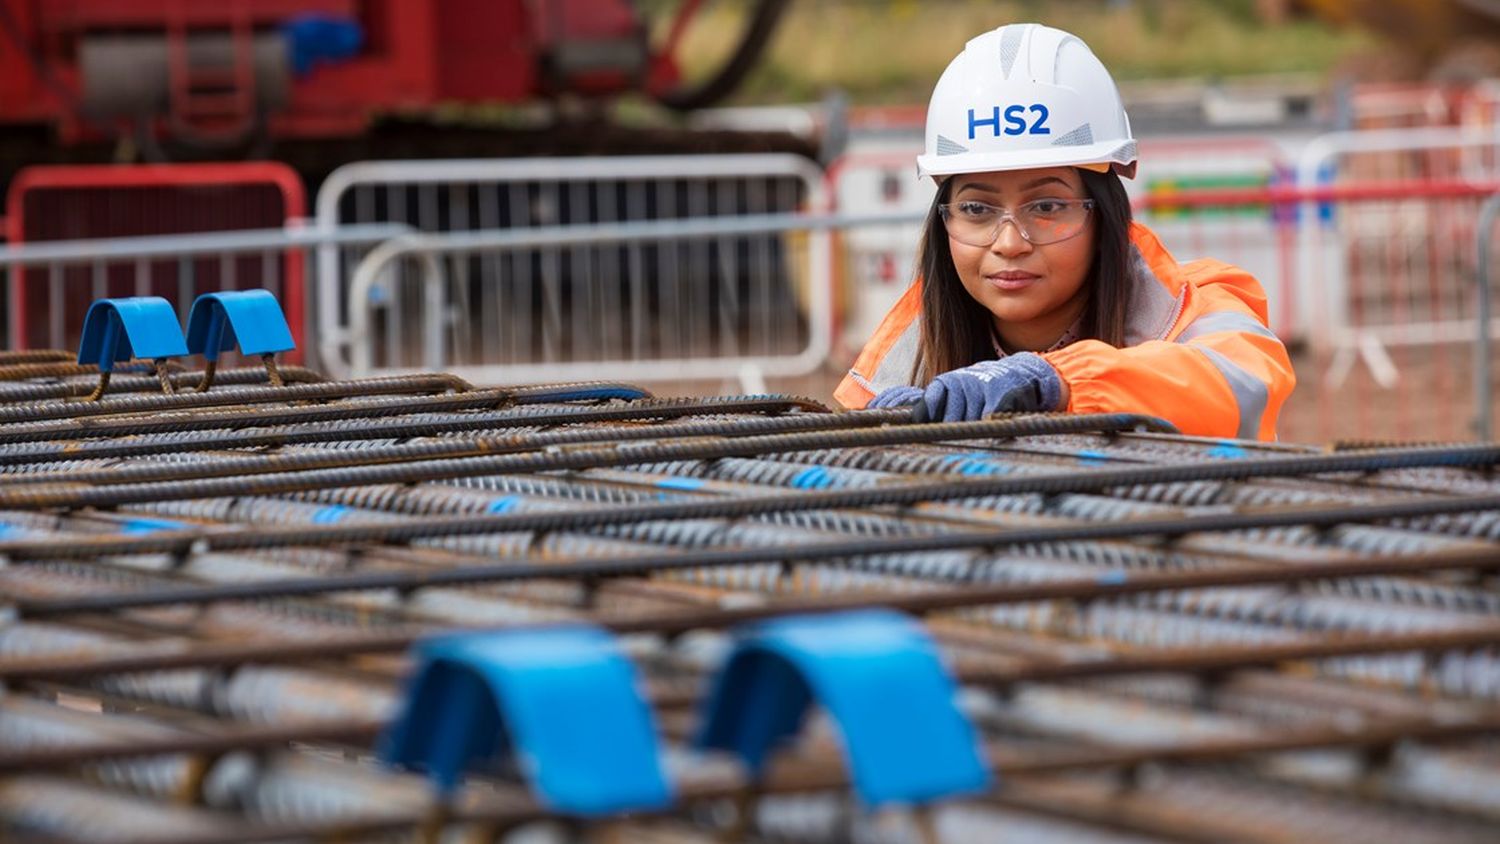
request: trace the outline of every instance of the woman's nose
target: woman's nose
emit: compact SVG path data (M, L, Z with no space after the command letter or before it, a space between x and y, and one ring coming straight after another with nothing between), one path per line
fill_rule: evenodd
M1033 248L1031 243L1023 237L1019 226L1013 219L1006 219L1001 222L995 239L991 246L991 252L1006 256L1014 256L1027 253Z

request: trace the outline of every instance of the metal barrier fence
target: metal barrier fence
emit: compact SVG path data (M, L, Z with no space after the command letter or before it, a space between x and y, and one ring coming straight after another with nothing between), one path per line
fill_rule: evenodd
M1270 327L1286 340L1293 341L1306 336L1306 326L1300 323L1298 295L1290 265L1295 252L1295 229L1276 225L1264 207L1213 207L1170 204L1169 198L1178 195L1196 196L1206 191L1265 189L1288 181L1293 167L1282 147L1263 137L1196 137L1149 139L1142 142L1140 171L1136 179L1125 184L1137 210L1153 209L1147 221L1180 260L1214 256L1244 268L1261 281L1267 295Z
M238 231L278 227L306 215L306 198L299 175L289 167L272 161L204 164L44 166L24 168L13 178L6 195L5 235L12 244ZM74 265L38 269L13 277L6 300L10 346L17 348L71 347L76 342L89 298L75 290L85 284L93 296L160 295L184 307L199 293L251 283L274 288L286 303L289 319L301 344L307 298L304 290L305 261L295 252L274 252L268 255L242 252L220 262L205 258L185 266L151 261Z
M1384 204L1361 200L1350 212L1332 219L1326 207L1321 209L1312 193L1297 214L1298 237L1295 272L1310 342L1332 348L1342 369L1361 359L1385 385L1394 377L1386 347L1441 343L1466 329L1467 317L1457 322L1438 320L1416 311L1413 318L1424 321L1409 325L1399 307L1388 311L1390 322L1381 323L1363 306L1372 289L1394 289L1402 283L1398 273L1372 282L1369 264L1394 266L1393 250L1412 262L1429 261L1432 275L1442 272L1442 263L1466 263L1473 255L1471 222L1477 207L1445 206L1429 216L1422 207L1392 195ZM1402 129L1330 133L1313 139L1298 155L1294 185L1310 193L1330 181L1375 182L1422 179L1438 186L1422 191L1414 199L1436 199L1432 191L1450 191L1455 198L1465 185L1500 179L1500 124L1489 126Z
M835 347L840 357L852 360L862 344L875 331L883 317L907 289L916 273L921 228L935 191L932 181L915 176L913 151L899 144L888 144L878 148L848 153L831 162L826 173L826 192L835 214L905 214L905 218L884 226L864 226L836 233L833 246L835 266Z
M1492 313L1492 285L1494 228L1500 220L1500 191L1485 200L1478 216L1478 242L1476 250L1476 331L1474 362L1474 389L1476 400L1475 431L1479 438L1486 441L1493 440L1493 368L1491 339L1493 334Z
M737 378L749 389L763 389L763 377L805 375L822 367L831 353L832 288L828 232L911 222L910 214L860 216L758 215L745 217L405 236L376 248L356 268L348 300L369 304L350 309L350 376L440 367L480 383L521 383L551 378L631 378L638 380ZM503 313L475 312L468 305L475 300L523 303ZM395 282L391 269L413 260L420 271L417 277ZM392 313L422 327L419 340L407 341ZM490 276L473 273L487 262L500 269Z
M357 247L375 244L411 231L407 226L389 223L349 226L329 231L300 227L195 234L57 241L8 245L0 250L0 272L12 291L25 275L42 275L46 280L53 303L79 303L77 308L49 307L46 336L54 349L75 346L77 326L70 332L66 321L75 309L80 320L90 300L115 295L158 295L163 292L153 279L170 271L174 299L182 317L197 294L212 289L227 290L258 286L289 297L295 293L283 272L292 267L301 278L308 249L324 245ZM286 355L289 362L298 362L306 352L304 307L293 308L289 300L285 311L299 352ZM132 287L122 290L108 283L115 271L124 269L132 276ZM26 348L14 332L7 339L6 348ZM213 281L212 287L199 282L206 276Z
M818 340L807 327L786 331L789 309L762 308L753 322L723 327L722 298L789 306L799 283L787 272L788 256L808 247L769 233L752 239L679 247L666 240L617 254L611 262L586 247L554 247L530 254L482 255L448 266L451 288L443 300L463 310L464 319L448 320L445 328L468 338L445 340L460 365L500 365L508 360L598 362L599 350L636 342L623 334L595 339L578 332L607 329L612 313L638 314L649 299L654 313L677 321L695 355L716 353L692 336L705 326L716 325L739 336L741 347L783 357L793 353L786 338L799 347ZM317 225L328 230L353 222L396 221L430 233L632 223L643 221L783 213L823 206L821 169L794 155L705 155L506 160L363 162L338 169L322 184L316 202ZM433 341L421 339L424 325L434 331L436 315L402 311L401 303L422 297L398 266L372 292L393 298L355 305L347 298L348 280L366 249L329 247L319 250L317 306L321 359L332 371L351 371L350 322L354 313L373 306L382 312L370 340L379 346L378 366L399 368L434 355ZM640 360L647 356L625 356L613 362ZM581 318L589 307L606 309Z
M1300 385L1294 403L1316 403L1315 424L1295 428L1296 439L1376 438L1457 440L1472 436L1470 408L1482 415L1490 400L1485 389L1470 390L1463 374L1471 362L1461 347L1473 344L1476 333L1475 255L1484 229L1475 223L1482 200L1500 188L1500 181L1402 180L1359 184L1336 184L1308 189L1284 187L1250 190L1201 191L1177 196L1146 197L1140 207L1148 224L1160 208L1188 220L1207 214L1237 215L1246 221L1248 243L1255 243L1256 231L1319 257L1313 275L1292 277L1292 288L1303 292L1310 354L1298 367ZM1317 218L1310 239L1288 238L1285 232L1304 225L1309 208ZM1306 262L1286 260L1283 267L1299 268ZM1217 256L1236 263L1237 255L1230 251Z

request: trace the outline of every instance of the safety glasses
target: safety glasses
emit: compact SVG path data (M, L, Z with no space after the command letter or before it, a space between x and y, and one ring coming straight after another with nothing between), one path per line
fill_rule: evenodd
M1085 228L1096 201L1089 199L1065 199L1047 198L1024 203L1013 211L972 200L963 200L939 205L939 210L949 236L966 245L987 247L994 243L1003 224L1008 221L1014 223L1022 237L1033 245L1046 245L1066 240L1079 234Z

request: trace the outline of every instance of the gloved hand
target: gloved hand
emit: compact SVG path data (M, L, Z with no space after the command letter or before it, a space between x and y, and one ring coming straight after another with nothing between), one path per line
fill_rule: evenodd
M1019 353L997 360L985 361L939 375L927 387L915 416L918 421L936 421L951 422L981 419L993 413L1051 411L1060 407L1063 384L1056 370L1040 356L1032 353Z
M922 399L924 392L922 388L908 385L887 388L874 397L867 405L867 409L888 409L903 406L914 405Z

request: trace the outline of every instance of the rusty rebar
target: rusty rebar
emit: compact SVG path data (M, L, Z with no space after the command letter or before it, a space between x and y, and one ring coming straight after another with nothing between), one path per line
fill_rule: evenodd
M154 369L160 385L161 390L164 395L171 396L176 394L176 387L171 377L171 372L166 365L170 362L164 358L154 360Z
M1351 729L1341 726L1318 726L1243 738L1201 740L1175 745L1121 748L1088 747L1021 754L994 744L984 748L988 766L996 778L1047 776L1061 773L1136 768L1150 764L1205 764L1271 754L1315 750L1386 748L1403 741L1447 741L1500 732L1500 714L1488 713L1464 721L1392 720ZM784 757L775 758L760 781L748 781L739 776L686 779L677 783L675 805L658 814L674 813L683 804L755 794L772 794L847 789L851 784L842 762L831 758L812 761ZM223 836L196 834L193 840L206 844L315 838L338 840L419 827L431 818L427 810L403 814L388 810L376 816L249 824ZM484 805L448 806L445 823L486 823L507 826L557 816L541 804L513 793ZM231 737L255 749L284 745L286 732L256 727ZM377 732L382 724L370 722L361 724L320 725L319 730L334 735L362 735ZM230 743L203 738L196 745L213 750ZM116 755L139 755L127 748ZM659 813L645 812L633 816L646 817ZM179 839L161 838L162 844Z
M1474 568L1500 568L1496 555L1475 554L1433 559L1422 569L1395 559L1384 565L1330 564L1326 570L1282 569L1274 567L1101 577L1092 581L1065 581L1019 585L970 585L910 594L874 594L810 600L784 600L757 606L598 619L599 623L617 632L674 635L701 629L722 629L775 617L882 607L920 614L987 606L1054 600L1095 601L1155 592L1300 583L1349 577ZM54 681L114 673L260 663L291 663L405 649L434 630L408 630L314 641L298 640L216 644L165 652L75 658L61 664L49 659L0 659L0 681ZM1062 679L1155 671L1221 670L1236 664L1257 665L1293 660L1398 650L1427 651L1461 649L1500 644L1500 624L1479 629L1414 633L1357 635L1274 648L1220 649L1126 660L998 670L984 676L988 684L1003 685L1034 679ZM396 572L347 575L333 585L349 589L414 588L488 581L480 572L470 579L463 568L411 573ZM65 615L129 606L130 596L101 595L90 598L57 599L48 609L46 602L31 603L32 618ZM683 568L778 560L776 551L736 549L688 555L689 560L647 559L661 570L666 562L681 562ZM587 566L542 561L512 568L527 579L598 578ZM336 591L316 579L304 579L266 590L279 598ZM196 589L190 587L139 596L137 607L168 605ZM206 588L222 601L231 596L266 597L251 584ZM486 628L455 626L442 632Z
M207 392L213 385L217 369L217 360L206 360L201 379L195 388L195 391L200 393ZM271 385L277 387L283 386L279 376Z
M277 424L314 415L314 419L275 427L265 414L239 415L233 420L213 420L215 424L198 433L188 430L171 430L177 436L161 441L138 441L125 438L142 433L139 420L98 420L87 428L91 437L106 429L116 437L70 441L48 448L40 444L61 439L60 433L82 436L84 432L70 426L64 431L50 431L32 441L39 447L24 451L12 449L2 457L11 464L144 456L200 451L274 447L367 439L399 439L523 427L542 427L678 419L690 416L732 414L760 416L815 411L819 406L796 396L773 396L699 400L644 400L624 405L488 411L490 407L512 404L512 393L478 390L461 395L410 399L366 414L359 409L341 406L316 406L277 413ZM871 413L857 415L861 424L874 425L887 421ZM434 418L427 414L453 413L448 418ZM186 420L182 428L189 428L198 420ZM401 413L396 418L386 418L386 412ZM254 427L249 430L232 430L241 425Z
M362 396L461 391L472 389L466 382L447 375L415 375L364 380L287 385L278 389L253 388L203 393L195 392L153 396L121 396L84 403L40 403L18 407L0 405L0 423L44 421L120 413L143 413L187 410L229 405L335 399Z
M1266 458L950 481L719 500L636 505L569 512L441 518L409 522L260 531L255 538L264 545L235 545L247 538L186 532L173 539L108 540L77 546L81 554L180 551L200 539L242 548L358 541L408 541L418 538L525 530L579 529L632 521L743 517L773 512L901 506L928 501L1029 494L1055 495L1186 481L1223 481L1424 467L1488 467L1500 461L1500 444L1452 448ZM833 447L924 443L1026 435L1026 420L998 420L723 438L711 437L664 443L622 443L614 447L586 445L541 453L507 454L290 472L282 474L95 487L64 483L0 485L0 509L108 507L137 502L287 493L332 487L421 482L478 476L619 466L683 459L706 459ZM1368 522L1500 509L1500 495L1424 500L1313 511L1305 523ZM1180 534L1223 523L1224 514L1210 514L1182 524L1168 520L1152 522L1156 530L1133 528L1125 535ZM1248 529L1300 523L1295 512L1237 517L1229 523ZM46 543L0 543L0 555L48 558ZM1080 427L1097 429L1101 421L1079 416ZM1079 530L1119 529L1108 525Z
M73 361L75 353L66 350L46 349L30 349L28 350L12 350L0 351L0 366L55 362L62 362Z
M261 359L266 369L269 383L273 387L279 387L283 386L283 381L274 354L268 353L261 356Z
M106 392L109 386L111 378L111 372L106 371L99 373L99 378L96 387L83 400L87 402L96 402L102 399Z

